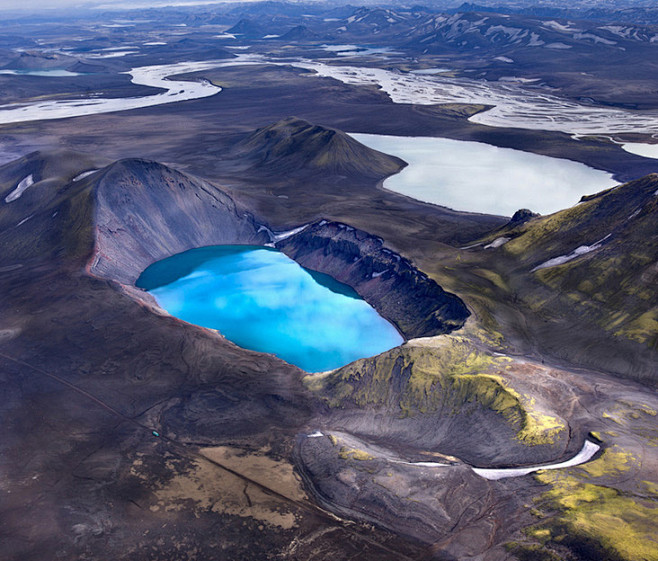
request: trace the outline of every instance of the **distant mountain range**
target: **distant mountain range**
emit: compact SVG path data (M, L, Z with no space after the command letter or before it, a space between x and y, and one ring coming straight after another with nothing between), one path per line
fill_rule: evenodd
M542 47L555 50L607 46L622 50L633 44L649 44L658 42L658 27L650 25L632 25L627 23L605 24L599 21L574 21L529 13L495 13L492 9L466 4L456 13L436 13L423 8L399 9L357 7L349 16L325 17L310 15L290 20L261 13L257 23L251 19L255 14L248 14L227 31L251 39L277 34L283 40L295 40L302 30L302 39L330 40L340 38L358 37L361 45L370 41L389 46L402 46L424 52L434 49L447 48L465 51L487 48L504 49L523 47Z

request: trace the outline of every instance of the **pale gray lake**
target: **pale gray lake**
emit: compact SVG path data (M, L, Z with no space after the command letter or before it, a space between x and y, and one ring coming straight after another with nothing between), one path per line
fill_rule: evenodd
M581 163L475 142L428 137L402 137L366 134L350 134L353 138L373 149L402 158L410 165L384 182L384 188L422 201L444 206L457 210L510 216L519 208L527 208L542 214L549 214L577 204L582 195L595 193L618 184L609 173L591 168Z

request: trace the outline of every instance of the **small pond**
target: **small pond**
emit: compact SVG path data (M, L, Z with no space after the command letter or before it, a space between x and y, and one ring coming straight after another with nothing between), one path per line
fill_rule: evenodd
M334 369L357 359L375 355L401 344L403 340L393 325L384 319L350 287L327 275L307 270L277 250L258 246L212 246L190 250L155 263L143 272L136 284L153 295L160 306L172 315L190 323L217 330L240 347L273 354L309 372L319 372Z

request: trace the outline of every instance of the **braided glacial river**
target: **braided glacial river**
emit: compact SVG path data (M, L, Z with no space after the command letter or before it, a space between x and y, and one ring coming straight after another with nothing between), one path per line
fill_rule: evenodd
M456 78L441 74L426 74L370 67L328 64L324 61L301 59L283 61L259 55L242 54L230 60L203 61L139 67L129 70L133 83L166 90L149 96L124 98L95 98L68 100L48 100L30 103L17 103L0 106L0 124L35 120L56 119L128 110L209 97L221 92L221 88L206 81L174 80L169 77L182 74L232 66L264 64L295 67L313 71L312 76L331 78L351 85L376 85L384 91L394 103L427 105L457 103L485 105L494 107L469 118L473 122L494 127L513 127L536 130L561 131L572 135L637 133L658 135L658 111L635 111L586 105L558 97L544 88L509 82L491 82L466 78Z

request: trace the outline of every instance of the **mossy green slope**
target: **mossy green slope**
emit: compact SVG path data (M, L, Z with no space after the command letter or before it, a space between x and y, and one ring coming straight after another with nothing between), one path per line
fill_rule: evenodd
M443 336L437 347L430 347L406 345L392 350L374 358L360 360L327 375L308 376L305 380L309 388L321 394L331 407L386 408L401 418L423 415L435 415L448 418L469 414L477 409L488 410L500 416L501 422L514 429L517 441L529 446L553 444L566 433L566 424L560 417L538 409L534 398L525 395L513 387L504 372L511 361L506 357L494 356L477 348L467 338L456 336Z
M655 262L658 257L658 231L655 226L658 215L658 175L653 175L590 198L573 207L547 217L534 220L511 232L516 237L503 246L503 252L517 257L521 263L528 264L534 277L560 298L565 306L572 305L580 315L586 317L614 336L628 338L658 350L658 294L654 288L658 283L658 269ZM533 271L531 269L559 255L568 255L581 246L592 246L604 239L598 249L562 264ZM539 306L540 310L555 304L549 302Z
M558 558L556 553L567 548L570 559L612 561L658 561L658 540L655 533L658 526L658 504L650 483L635 493L620 491L615 485L628 477L628 472L638 464L638 459L626 450L615 447L606 450L600 458L581 467L564 471L560 470L539 472L535 478L549 488L536 501L535 515L540 519L539 523L526 529L525 533L530 543L515 543L511 548L522 560L539 551L546 555Z
M656 380L655 365L658 347L658 271L658 231L655 226L658 215L658 174L653 174L587 198L577 205L548 216L534 218L523 224L497 230L479 243L444 260L434 273L438 283L460 295L475 311L482 325L490 332L499 332L506 343L514 345L524 353L532 353L645 381ZM497 247L484 247L502 237L510 239ZM550 261L560 257L570 257L562 263Z

